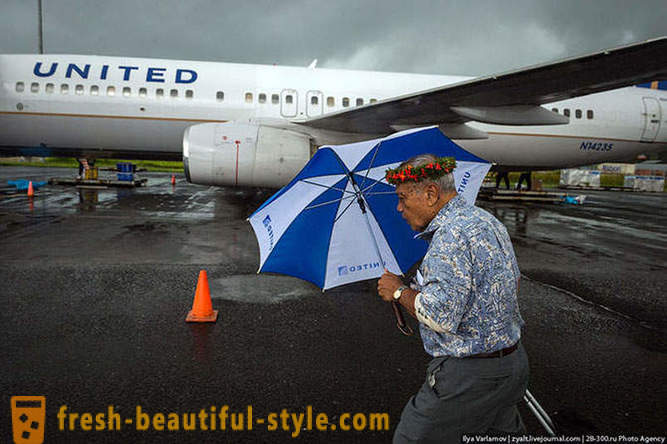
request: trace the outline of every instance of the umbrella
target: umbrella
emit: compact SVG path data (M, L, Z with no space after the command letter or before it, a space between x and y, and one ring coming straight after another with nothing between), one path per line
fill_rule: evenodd
M458 161L454 174L457 191L472 204L475 200L478 190L491 165L486 161L466 151L446 137L436 126L404 131L382 138L344 145L321 147L291 182L275 194L248 218L259 242L260 256L259 272L272 272L294 276L313 283L324 290L353 282L380 277L386 269L397 275L404 274L425 255L427 242L414 238L415 234L396 210L398 202L394 186L386 182L385 173L388 168L393 168L414 155L429 153L439 156L452 156Z

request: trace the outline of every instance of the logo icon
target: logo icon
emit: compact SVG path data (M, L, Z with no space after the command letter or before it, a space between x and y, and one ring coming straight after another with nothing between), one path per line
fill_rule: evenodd
M269 214L262 220L262 222L268 233L270 246L269 244L269 250L273 250L274 240L274 235L271 224L272 221Z
M46 400L44 396L11 396L11 406L13 439L16 444L41 444L44 440L45 406Z
M338 274L339 276L343 276L348 274L348 267L346 266L339 266L338 269Z

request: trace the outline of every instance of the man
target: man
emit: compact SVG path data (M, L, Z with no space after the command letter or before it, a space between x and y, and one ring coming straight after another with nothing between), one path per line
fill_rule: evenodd
M454 159L422 154L405 162L396 170L387 171L387 180L395 185L399 201L396 209L419 236L430 243L420 267L414 288L406 287L398 276L386 271L378 282L378 291L384 301L397 301L419 320L424 349L434 358L428 366L425 383L406 405L394 435L394 443L420 442L459 443L463 434L520 433L524 428L516 406L521 401L527 386L528 361L520 341L522 321L518 308L517 295L520 274L509 236L504 226L486 211L469 204L456 193L453 179Z
M524 181L525 180L527 184L527 191L531 191L532 190L532 186L531 171L526 171L521 173L518 180L516 190L521 190L522 189L522 185Z
M500 183L502 179L505 183L505 187L508 191L510 188L509 174L506 170L501 170L496 172L496 184L495 188L499 190Z

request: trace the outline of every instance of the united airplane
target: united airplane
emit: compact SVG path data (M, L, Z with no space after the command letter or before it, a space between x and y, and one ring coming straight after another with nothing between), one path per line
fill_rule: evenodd
M449 76L325 69L316 66L296 67L77 55L0 55L0 153L7 155L64 156L93 159L99 157L183 160L187 179L199 184L279 187L287 183L321 145L346 143L382 136L408 128L438 125L442 132L476 155L506 169L550 169L612 161L632 160L639 154L664 150L667 145L667 81L667 37L499 74L477 78Z

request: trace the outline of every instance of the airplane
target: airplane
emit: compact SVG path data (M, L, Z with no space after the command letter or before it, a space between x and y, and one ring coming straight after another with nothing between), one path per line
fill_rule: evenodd
M318 68L316 59L309 67L298 67L97 56L48 54L32 55L0 55L0 151L1 155L63 156L93 159L100 157L182 160L188 182L211 185L280 187L288 183L321 145L342 144L379 137L409 128L438 125L441 131L469 151L505 170L542 170L635 159L637 155L664 150L667 145L667 92L667 36L602 51L479 78Z

